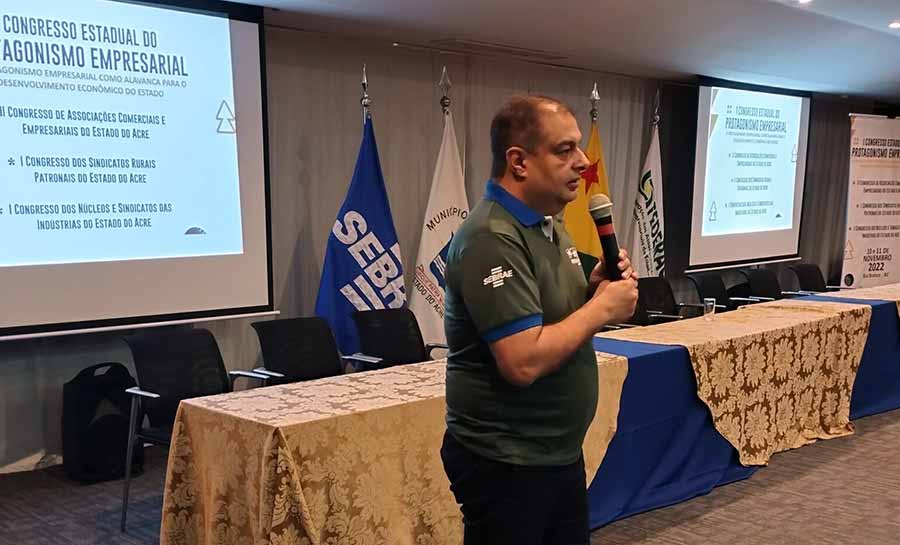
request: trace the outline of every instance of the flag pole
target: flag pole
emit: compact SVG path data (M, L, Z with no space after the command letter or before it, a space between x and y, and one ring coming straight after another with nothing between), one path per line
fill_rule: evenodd
M370 115L369 109L371 101L368 92L368 85L366 68L366 64L364 62L362 70L362 79L361 83L362 89L362 97L360 100L363 109L364 119L364 124L369 119Z
M446 117L450 110L451 101L449 94L452 84L449 78L446 66L443 66L442 74L438 86L442 91L443 95L440 101L443 113Z
M598 90L597 84L595 81L593 87L589 100L591 105L590 115L592 123L596 123L599 117L599 112L598 108L600 100L600 96Z
M654 101L654 110L652 118L651 126L658 126L660 121L660 107L661 97L659 88L657 88Z

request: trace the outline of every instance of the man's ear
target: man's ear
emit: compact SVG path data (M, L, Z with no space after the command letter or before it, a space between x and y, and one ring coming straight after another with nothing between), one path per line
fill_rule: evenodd
M507 164L514 178L519 179L523 179L527 172L527 168L525 164L525 159L527 154L524 149L516 146L514 146L507 149L506 156Z

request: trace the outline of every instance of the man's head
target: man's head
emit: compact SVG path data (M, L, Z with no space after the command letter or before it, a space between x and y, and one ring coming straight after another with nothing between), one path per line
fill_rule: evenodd
M558 213L568 203L577 197L579 178L589 164L579 145L582 136L571 109L559 101L545 96L520 96L510 98L496 114L491 125L491 145L493 161L491 176L527 204L539 212L550 215Z

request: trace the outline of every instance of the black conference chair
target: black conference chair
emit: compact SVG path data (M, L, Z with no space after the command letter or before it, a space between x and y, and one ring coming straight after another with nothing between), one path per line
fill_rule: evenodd
M618 327L627 326L645 326L679 320L684 318L678 314L678 310L668 284L663 285L659 280L666 282L658 276L638 279L638 299L633 316L623 324L619 324ZM667 298L665 291L669 292Z
M406 308L360 311L354 312L353 318L357 326L362 352L382 359L383 367L433 360L432 351L439 348L446 349L447 344L425 344L417 321L412 311Z
M665 277L671 287L674 298L681 309L679 313L683 315L687 318L699 316L702 316L704 306L703 299L700 295L695 284L691 279L684 275L672 275ZM725 309L717 308L718 312Z
M721 276L715 272L705 272L701 273L691 273L687 275L688 279L693 283L701 299L711 298L716 300L716 311L730 311L735 309L742 305L758 302L758 300L738 294L746 285L736 284L732 287L738 287L738 290L733 290L731 295L727 290L725 284Z
M747 280L750 292L748 296L762 300L778 300L789 297L800 295L800 292L791 292L782 290L776 274L771 270L763 268L751 268L747 269L742 269L741 272Z
M841 290L841 286L835 286L827 285L820 268L816 264L800 263L787 266L789 269L795 273L800 290L804 292L812 292L817 293Z
M668 278L658 277L644 277L638 279L639 293L645 295L648 311L656 314L681 317L692 317L702 315L703 311L703 302L680 302L676 299L672 283Z
M168 447L171 441L171 435L178 405L184 399L231 392L234 378L241 376L263 380L270 378L266 375L245 371L226 372L219 348L212 334L207 329L180 329L172 331L154 331L137 334L124 338L131 350L137 375L138 386L125 390L131 397L131 406L121 518L121 532L125 531L131 473L132 452L136 440ZM149 427L143 427L145 415L149 421Z
M276 374L269 380L269 384L281 384L316 379L344 374L345 369L344 362L350 363L354 368L378 365L382 359L360 354L355 355L341 356L328 322L319 317L300 317L294 318L255 322L251 324L257 334L262 352L264 366L253 371L264 374Z

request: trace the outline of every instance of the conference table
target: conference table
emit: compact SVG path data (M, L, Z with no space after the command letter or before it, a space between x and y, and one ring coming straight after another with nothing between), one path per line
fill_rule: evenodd
M594 337L601 400L584 445L591 525L595 528L624 517L705 494L714 487L749 477L775 453L853 432L852 419L900 407L900 284L754 305L709 317L607 333ZM162 544L268 543L274 545L352 544L431 545L462 543L462 520L442 468L439 451L444 429L444 360L440 360L313 381L263 388L183 401L178 409L169 456L160 540Z

